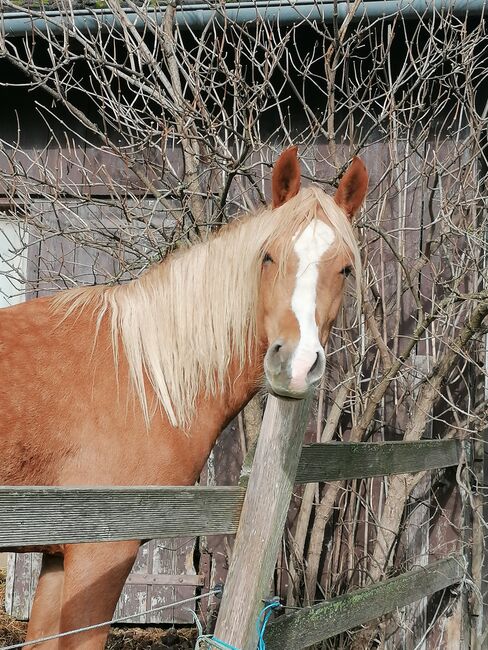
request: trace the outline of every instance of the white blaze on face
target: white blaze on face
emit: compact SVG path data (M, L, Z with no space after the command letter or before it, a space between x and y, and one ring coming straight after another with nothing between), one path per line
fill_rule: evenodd
M296 282L291 301L291 307L297 319L300 331L300 339L291 361L291 387L300 390L306 382L308 373L322 349L318 336L318 329L315 316L316 308L318 273L318 265L322 257L334 242L335 236L333 229L318 218L310 222L297 239L294 245L294 251L298 258L298 265Z

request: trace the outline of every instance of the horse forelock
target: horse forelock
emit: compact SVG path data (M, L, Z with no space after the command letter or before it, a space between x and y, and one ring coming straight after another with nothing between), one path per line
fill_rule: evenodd
M320 206L337 234L339 243L347 246L352 251L355 267L359 266L359 252L350 222L331 197L318 187L313 186L302 190L292 199L276 210L262 210L237 220L210 239L155 265L139 278L125 285L76 289L60 294L54 304L67 315L88 307L93 308L97 319L97 329L104 318L109 318L115 359L123 352L126 357L133 387L140 401L145 419L149 422L153 415L149 408L146 388L149 381L172 425L187 429L195 413L198 398L203 394L211 396L225 390L230 361L237 361L242 367L252 351L257 329L256 317L263 255L271 242L281 242L283 251L282 269L288 255L293 254L294 237L316 216Z

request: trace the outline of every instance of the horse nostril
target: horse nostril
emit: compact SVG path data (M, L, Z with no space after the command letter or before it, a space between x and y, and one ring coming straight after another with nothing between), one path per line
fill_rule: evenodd
M282 366L284 360L282 358L284 349L284 344L282 340L277 340L271 344L266 355L266 365L268 370L275 374L281 372Z
M313 374L314 372L317 368L319 364L320 359L319 352L318 354L317 352L315 361L309 371L309 374Z
M271 345L269 350L270 354L274 356L278 355L283 346L283 342L281 340L277 340L279 341L276 341Z
M319 350L316 354L316 357L313 364L307 374L307 378L309 382L314 383L321 377L324 371L325 367L325 356L323 352Z

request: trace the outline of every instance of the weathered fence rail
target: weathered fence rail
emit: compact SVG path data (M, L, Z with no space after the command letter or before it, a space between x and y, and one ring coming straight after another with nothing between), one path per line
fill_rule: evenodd
M0 487L0 548L35 545L188 536L236 533L246 490L239 487L163 487L155 486L133 487L112 487ZM296 476L296 483L342 480L399 473L409 473L457 465L461 456L461 442L451 439L413 442L347 443L329 443L303 446Z
M288 648L298 650L309 646L385 615L461 581L466 570L464 558L460 556L451 556L421 568L415 569L365 588L359 589L329 601L281 617L269 625L265 637L267 650L281 650Z
M0 547L69 543L189 536L208 534L236 533L245 492L240 487L167 487L145 486L141 487L95 487L83 488L61 487L0 487Z
M461 456L463 442L454 439L430 440L411 442L347 443L338 442L310 444L303 447L295 482L301 483L344 480L405 473L414 473L426 470L432 470L457 465Z

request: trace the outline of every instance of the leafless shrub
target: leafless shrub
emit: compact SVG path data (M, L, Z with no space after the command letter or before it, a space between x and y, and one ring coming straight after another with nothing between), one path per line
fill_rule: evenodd
M357 1L345 21L315 22L304 17L287 26L263 20L242 24L226 16L223 5L213 5L213 17L199 30L175 6L159 7L127 1L128 14L115 0L106 1L111 14L90 13L96 26L88 32L76 20L70 2L58 1L62 19L47 18L43 9L22 10L26 16L46 18L46 30L35 27L22 38L0 35L0 60L15 73L3 88L21 87L33 96L32 106L44 137L41 145L26 136L22 106L17 106L15 127L0 143L0 189L10 219L30 234L17 239L3 261L13 282L28 283L31 291L99 280L122 281L187 241L204 237L238 211L265 200L270 164L284 145L299 143L306 179L334 185L352 154L362 156L371 173L370 197L357 225L363 245L364 269L361 319L358 323L355 310L346 308L330 344L328 381L322 388L317 424L321 440L374 441L454 436L470 440L477 450L486 426L484 353L488 299L485 258L487 175L486 133L488 110L484 93L487 40L483 20L430 10L410 21L400 17L356 20ZM280 573L289 604L300 604L374 582L404 566L412 566L459 547L466 539L439 535L429 504L439 496L439 480L418 474L306 487L296 522L287 536L287 547ZM384 647L395 647L391 629L410 629L416 613L406 615L362 632L353 639L334 639L333 647L366 648L380 639ZM475 507L475 530L481 526L480 495L470 490L471 473L458 474L463 509ZM440 624L424 622L420 638L432 627L431 638L442 648L442 616L451 605L442 601L436 609ZM41 276L29 277L29 264L19 271L16 260L23 255L31 260L40 255ZM422 542L412 542L412 526L420 527ZM19 10L13 2L0 0L1 10Z

